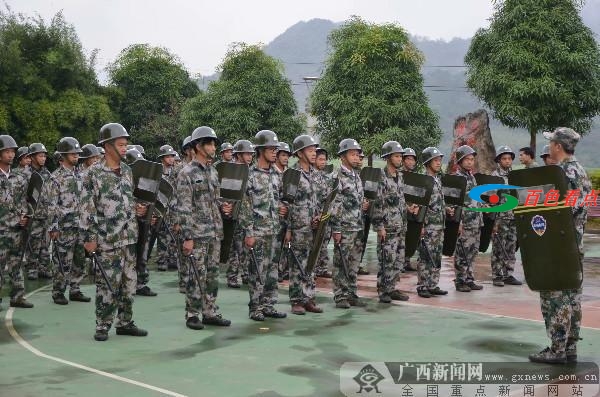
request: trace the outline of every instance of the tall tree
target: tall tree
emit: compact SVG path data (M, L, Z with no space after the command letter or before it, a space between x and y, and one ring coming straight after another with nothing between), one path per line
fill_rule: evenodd
M588 132L594 116L600 113L600 52L591 30L583 24L578 11L582 1L575 0L505 0L496 2L495 11L489 28L479 30L474 37L465 59L468 66L467 84L471 91L488 105L496 118L509 127L523 127L529 131L531 147L535 150L537 133L545 129L553 129L558 126L572 127L582 133Z
M73 136L79 139L82 143L93 142L97 139L97 132L102 124L109 121L112 116L107 99L98 83L94 69L95 51L89 56L85 55L81 44L73 27L65 21L61 13L56 14L49 24L39 17L33 18L14 13L8 8L0 13L0 131L13 135L19 143L24 145L34 142L42 142L52 149L57 140L64 136Z
M305 121L297 114L297 108L289 81L284 77L282 64L264 53L260 46L241 43L233 43L219 68L220 74L219 80L210 83L207 91L188 101L183 108L181 118L181 129L187 132L200 125L208 125L214 128L218 135L224 139L233 141L239 139L253 137L260 129L270 129L276 132L281 141L290 141L304 130Z
M326 63L326 69L317 83L311 96L311 111L317 118L317 130L321 135L323 144L333 150L341 139L350 137L358 139L367 154L379 153L382 144L389 140L397 140L404 146L410 146L418 150L438 143L441 136L437 115L430 109L423 87L423 80L420 70L424 58L410 40L405 30L396 24L370 24L357 17L353 17L329 35L331 53Z

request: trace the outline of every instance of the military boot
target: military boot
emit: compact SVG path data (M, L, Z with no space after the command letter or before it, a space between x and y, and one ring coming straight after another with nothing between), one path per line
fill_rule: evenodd
M153 291L147 286L143 286L143 287L136 290L136 295L142 296L146 296L150 297L157 296L157 293Z
M108 331L104 329L97 329L94 335L94 339L97 341L106 341L108 338Z
M577 348L576 343L572 339L568 339L566 347L566 357L568 362L577 362Z
M283 312L280 312L273 308L267 308L263 310L263 315L266 317L274 318L279 319L286 318L287 316L287 314Z
M371 273L363 267L359 267L358 272L357 270L357 275L368 275Z
M365 307L367 306L366 302L365 302L357 296L353 296L348 299L348 304L349 302L350 306L359 307Z
M342 299L336 302L336 308L348 309L351 307L349 301L345 299Z
M76 291L78 292L71 292L69 295L69 299L70 301L85 302L90 302L91 300L91 298L84 295L81 291Z
M194 330L201 330L205 327L197 316L193 316L186 319L186 327L187 327Z
M465 283L461 282L456 282L455 285L456 290L460 292L471 292L471 288Z
M257 310L258 311L251 311L249 315L250 319L251 319L255 321L263 321L265 320L265 316L264 315L261 311Z
M306 313L306 309L301 304L297 303L296 304L292 304L291 313L297 315L303 315Z
M494 277L492 281L493 281L493 285L496 286L502 287L505 285L504 280L502 276L498 276Z
M389 294L385 293L379 295L379 302L382 303L391 303L392 301L392 299Z
M483 286L475 283L474 281L469 281L467 284L468 287L472 290L482 290L483 288Z
M503 279L504 284L511 285L522 285L522 282L516 279L514 276L510 275Z
M323 309L321 307L317 306L315 302L311 300L304 306L304 307L307 312L316 313L322 313L323 311Z
M29 302L24 298L22 297L15 300L11 300L10 303L10 307L21 308L32 308L35 306L31 303Z
M211 316L204 316L203 314L202 323L206 325L225 326L229 326L231 325L231 321L227 319L223 318L221 314L215 314Z
M68 304L68 300L66 298L64 294L61 293L54 296L53 295L53 300L55 304L62 305L66 305Z
M432 296L432 295L429 290L424 287L418 287L417 290L418 296L422 297L423 298L431 298Z
M567 362L567 358L565 353L557 353L553 351L550 347L548 347L538 353L530 354L528 359L533 362L539 363L558 364L563 364Z
M392 300L401 301L407 301L409 300L409 296L397 290L394 290L389 294Z
M429 289L429 293L433 295L447 295L449 291L443 290L438 286L434 287L436 288Z
M133 321L130 322L124 326L120 327L116 327L116 334L119 335L140 336L140 337L147 336L148 332L146 330L139 328L135 325Z

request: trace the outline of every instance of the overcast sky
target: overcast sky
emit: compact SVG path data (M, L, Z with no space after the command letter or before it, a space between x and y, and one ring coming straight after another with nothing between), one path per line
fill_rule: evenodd
M115 59L119 52L130 44L141 43L167 47L178 56L192 74L211 75L223 57L229 44L236 41L251 43L268 43L296 22L316 18L329 19L336 22L345 20L352 15L358 15L371 22L398 22L413 35L450 40L454 37L470 38L478 28L487 26L493 11L492 0L270 0L206 1L202 0L4 0L12 10L30 15L38 14L48 20L62 9L67 21L73 24L86 51L100 49L97 68L101 69L109 62Z

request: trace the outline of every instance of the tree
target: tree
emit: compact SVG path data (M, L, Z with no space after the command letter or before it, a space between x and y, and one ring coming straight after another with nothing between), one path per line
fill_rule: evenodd
M410 146L417 150L437 144L441 137L437 115L429 108L423 88L423 81L420 70L423 60L422 55L412 43L404 29L395 24L376 25L368 23L357 17L353 17L329 35L331 53L326 63L326 69L315 87L310 100L311 111L317 118L317 129L325 146L334 151L341 139L352 137L358 140L368 155L379 152L384 142L397 139L403 146Z
M592 32L582 22L578 12L581 2L572 0L504 0L496 3L490 27L477 31L464 61L468 64L467 85L472 92L487 104L496 118L509 127L523 127L529 131L531 147L535 150L537 133L545 129L553 129L559 126L569 126L584 134L589 130L594 116L600 113L600 53Z
M81 44L73 27L65 21L61 13L56 14L48 25L40 18L30 18L13 12L8 8L0 14L0 131L10 134L23 145L35 142L42 142L51 149L62 136L74 136L83 143L95 142L99 128L111 119L112 115L107 99L98 83L94 69L95 51L88 58L84 53Z
M264 53L259 45L248 45L244 43L233 43L219 68L220 74L219 80L210 83L207 91L188 101L183 108L181 118L181 130L188 132L201 125L211 126L223 140L234 141L238 139L247 139L253 137L259 130L268 129L275 131L281 141L289 142L304 130L305 121L297 114L297 108L289 82L284 76L281 63Z

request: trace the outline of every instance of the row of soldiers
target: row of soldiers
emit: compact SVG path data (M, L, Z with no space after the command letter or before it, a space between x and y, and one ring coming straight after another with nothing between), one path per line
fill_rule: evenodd
M244 199L237 205L221 198L219 177L214 164L219 138L210 127L198 127L183 141L184 164L175 165L177 153L168 145L161 147L160 155L165 179L170 181L175 190L169 213L159 222L153 216L151 224L164 224L162 238L159 232L159 270L168 267L169 247L182 253L179 260L180 290L186 294L185 319L187 328L202 329L206 324L229 327L230 321L222 317L216 304L223 223L239 210L228 273L228 285L236 287L238 272L246 272L249 289L249 317L256 321L287 316L275 308L278 298L279 259L285 246L290 283L289 292L292 313L301 315L307 312L320 313L324 310L315 303L314 272L306 267L316 228L328 218L334 248L332 277L335 306L342 309L364 305L357 292L357 273L364 248L365 214L370 213L373 227L377 233L377 253L379 265L377 284L380 303L409 299L395 287L406 258L404 248L408 214L417 211L417 207L405 201L402 168L417 160L414 151L408 153L396 140L384 143L381 154L386 163L375 200L366 200L359 172L363 155L361 145L354 139L341 140L337 153L341 163L338 171L327 173L317 168L317 157L324 170L328 153L309 135L298 136L290 148L281 144L273 131L263 130L256 134L254 141L240 140L233 145L221 147L221 161L231 161L226 152L230 150L236 161L249 167ZM98 145L106 150L102 159L97 146L85 145L82 149L74 138L64 138L56 145L62 164L51 176L37 156L46 153L45 147L28 149L31 166L21 171L10 170L18 146L10 136L0 136L0 167L2 171L1 254L12 287L10 304L14 307L33 307L23 296L22 253L39 251L29 236L23 241L21 229L37 223L55 245L58 270L54 269L53 298L56 304L67 304L65 289L70 286L70 301L90 301L78 288L84 272L74 259L78 251L91 257L97 278L95 340L106 341L117 312L116 329L118 335L146 336L147 332L133 324L133 294L152 296L157 295L148 287L147 254L137 250L139 228L148 217L148 205L135 199L131 168L122 161L128 154L134 162L142 153L128 146L129 133L120 124L112 123L101 127ZM454 216L455 208L445 204L441 178L442 152L431 146L421 153L421 163L435 184L423 224L417 269L418 277L417 294L422 297L448 294L439 285L445 218ZM457 291L468 292L484 288L475 282L473 264L478 251L482 214L468 210L461 213L459 236L454 254L455 286ZM494 285L522 284L513 277L516 234L513 215L508 211L499 216L494 229L492 264ZM467 180L467 191L477 186L473 174L476 152L465 144L456 150L457 174ZM299 160L294 166L301 174L293 202L285 202L282 190L282 175L290 154ZM28 176L35 171L45 180L39 204L33 213L26 203ZM497 170L493 173L506 179L516 154L504 145L496 153ZM552 310L542 297L543 312L548 313L547 328L552 329ZM482 204L467 197L463 207L476 208ZM332 196L331 208L324 206Z

